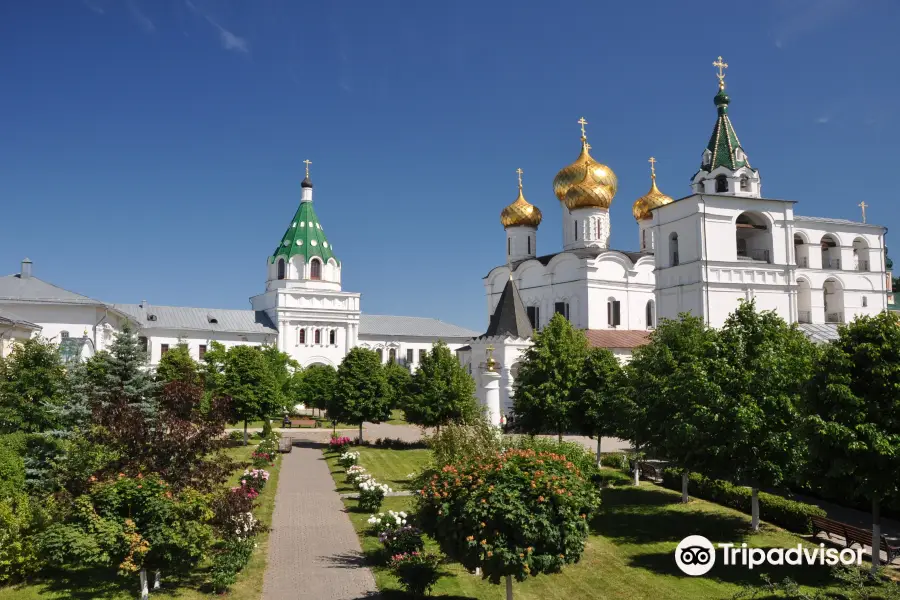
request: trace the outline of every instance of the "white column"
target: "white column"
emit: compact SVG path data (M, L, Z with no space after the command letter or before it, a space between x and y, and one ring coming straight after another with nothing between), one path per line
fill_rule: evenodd
M277 346L279 351L285 352L287 332L286 321L279 320L278 325L278 342Z
M482 378L484 390L485 405L487 409L489 421L493 426L500 426L501 407L500 402L500 388L499 384L501 377L499 372L487 370L482 373Z
M351 349L352 337L352 323L347 322L345 329L345 350L347 353Z

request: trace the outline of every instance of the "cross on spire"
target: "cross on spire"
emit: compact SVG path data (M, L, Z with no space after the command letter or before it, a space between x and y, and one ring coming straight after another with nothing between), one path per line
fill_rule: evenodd
M516 173L517 171L518 179L518 185L520 190L521 190L523 186L522 179L523 170L521 168L517 168Z
M311 161L307 159L302 162L305 163L306 174L306 178L309 178L309 166L311 163Z
M582 117L577 121L581 126L582 141L586 139L586 135L585 126L588 123L584 117Z
M712 62L713 66L718 68L718 71L716 75L719 80L719 86L721 90L725 88L724 78L725 80L725 74L724 69L728 69L728 64L724 62L722 56L719 56L716 61Z
M866 224L866 208L871 205L868 205L863 201L858 204L858 205L862 210L862 222Z
M655 173L655 163L658 161L653 157L651 156L648 161L650 163L651 167L651 175L654 180L656 176Z

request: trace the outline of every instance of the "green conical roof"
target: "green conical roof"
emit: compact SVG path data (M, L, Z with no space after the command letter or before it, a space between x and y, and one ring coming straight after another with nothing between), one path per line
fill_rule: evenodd
M703 165L702 170L712 171L721 166L734 170L744 167L751 168L749 162L727 113L730 98L721 87L714 99L717 109L718 117L707 147L711 154L711 160L709 165ZM743 159L738 159L735 152L740 147L742 151Z
M333 258L340 263L334 254L332 246L328 241L313 209L312 200L304 200L300 205L291 223L269 261L274 262L279 257L283 257L288 260L295 255L303 255L307 261L313 257L320 257L324 263Z

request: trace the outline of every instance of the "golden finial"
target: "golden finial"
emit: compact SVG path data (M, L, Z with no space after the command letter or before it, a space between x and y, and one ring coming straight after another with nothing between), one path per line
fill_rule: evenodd
M584 117L581 117L578 121L581 127L581 131L582 141L586 140L586 136L585 125L588 124L588 123Z
M719 80L719 88L724 91L725 87L725 74L724 69L728 69L728 64L724 62L722 56L719 56L716 61L713 62L713 66L718 68L718 72L716 75Z
M305 163L306 177L307 178L309 178L309 166L311 163L311 161L307 159L302 162Z
M523 186L522 177L523 171L521 168L517 168L516 173L517 171L518 179L518 186L520 191L522 190Z
M493 357L493 353L494 349L493 345L488 345L486 348L487 355L486 364L486 371L494 371L495 369L496 362Z
M655 172L655 163L658 161L653 157L651 156L648 161L650 163L651 167L651 176L654 181L656 177Z
M858 205L862 210L862 222L866 224L866 209L869 205L863 201L858 204Z

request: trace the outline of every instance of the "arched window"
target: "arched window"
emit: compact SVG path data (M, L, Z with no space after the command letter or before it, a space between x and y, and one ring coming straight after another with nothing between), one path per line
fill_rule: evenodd
M69 332L67 331L61 331L60 333L60 337L61 339L65 339L69 338Z
M650 299L647 303L645 311L646 323L647 328L652 328L655 324L655 320L654 301Z
M298 344L305 345L306 343L306 331L304 328L300 328L298 334Z
M532 239L530 235L527 238L527 254L531 255L532 249Z
M285 260L280 258L277 264L277 279L281 280L285 279L285 273L286 269Z
M739 215L735 221L736 251L737 259L770 263L772 262L771 250L772 246L771 233L764 218L759 213L745 213Z
M396 362L396 349L393 349L393 348L389 350L389 357L388 359L390 363L392 363Z
M320 344L321 342L321 330L317 328L314 332L314 343L316 344Z
M332 329L329 333L329 344L334 345L336 344L336 330Z
M744 175L740 177L740 187L741 191L750 191L750 181L748 176Z
M867 296L862 296L862 307L867 307L868 305L868 301Z
M728 192L728 184L726 176L720 175L715 178L716 184L716 193L724 193Z
M321 261L317 259L313 259L310 263L310 278L314 280L321 280L321 275L322 265Z
M614 328L621 324L620 301L614 298L609 298L607 305L608 311L608 324L610 328Z
M678 236L678 234L673 232L670 236L669 241L670 266L675 266L679 264Z
M378 355L379 362L383 362L383 350L379 348L379 349L376 350L377 357Z

